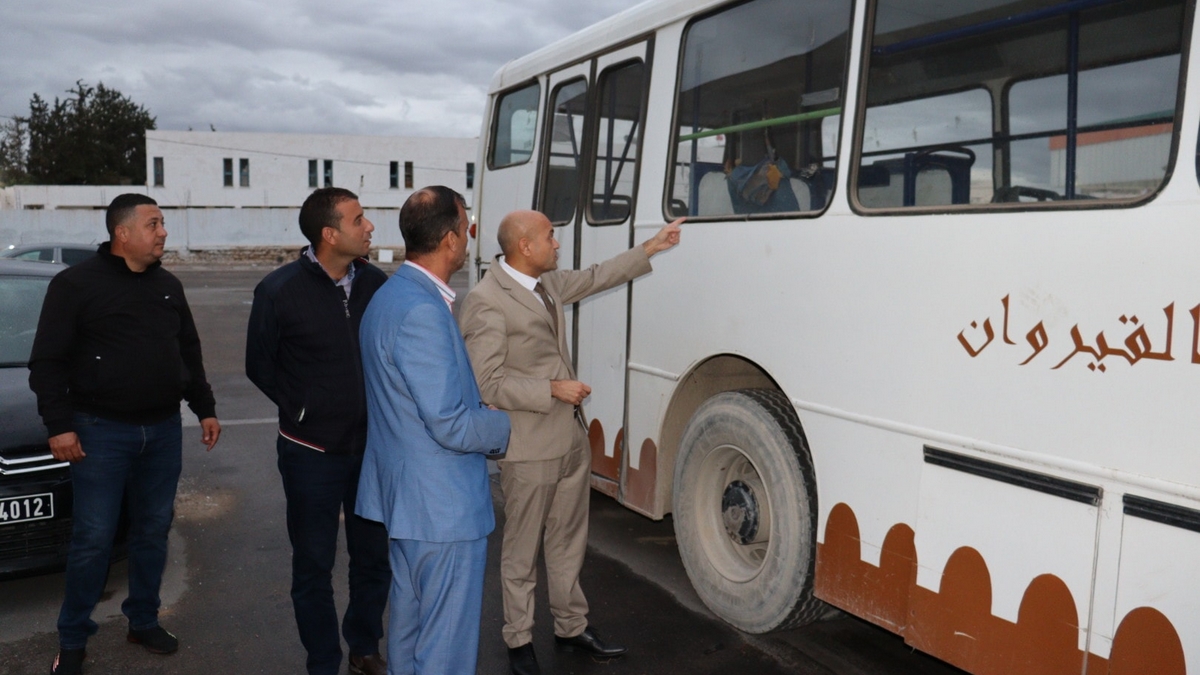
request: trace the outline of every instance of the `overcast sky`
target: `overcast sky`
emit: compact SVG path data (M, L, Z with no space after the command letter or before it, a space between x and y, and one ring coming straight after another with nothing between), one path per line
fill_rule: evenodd
M26 115L34 92L51 101L79 81L113 87L147 108L157 119L158 129L242 131L477 137L486 89L495 71L507 62L629 7L640 0L205 0L3 0L0 17L5 39L0 54L0 116Z

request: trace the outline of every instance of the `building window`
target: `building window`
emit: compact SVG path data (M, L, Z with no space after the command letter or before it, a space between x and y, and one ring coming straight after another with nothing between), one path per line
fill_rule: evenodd
M333 187L333 160L324 160L324 187Z
M314 159L308 160L308 188L318 188L318 160Z
M399 187L399 162L395 161L391 161L389 165L390 179L390 189L396 189Z
M233 158L224 158L223 164L224 187L233 187Z
M250 166L248 158L241 158L239 161L239 181L240 187L250 187Z
M414 174L413 162L407 160L404 164L404 173L405 189L412 189L414 183L413 172Z
M156 187L164 187L164 163L162 157L153 157L153 185Z
M470 190L473 189L475 170L475 164L469 161L466 165L466 189Z

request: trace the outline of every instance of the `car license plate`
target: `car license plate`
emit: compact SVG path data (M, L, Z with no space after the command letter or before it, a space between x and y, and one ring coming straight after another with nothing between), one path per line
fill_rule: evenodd
M54 502L52 493L43 493L41 494L27 495L0 499L0 525L29 521L54 518Z

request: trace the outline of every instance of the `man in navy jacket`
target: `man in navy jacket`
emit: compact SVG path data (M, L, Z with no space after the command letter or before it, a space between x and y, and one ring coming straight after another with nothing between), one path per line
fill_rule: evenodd
M383 675L387 669L377 647L383 635L382 619L390 584L387 532L382 525L353 515L368 424L358 335L359 323L373 295L386 281L386 274L366 261L374 225L366 218L355 194L339 187L315 190L303 204L299 216L300 230L310 242L297 259L266 276L256 288L247 332L246 375L279 407L278 463L287 503L287 528L293 549L291 594L300 638L308 653L307 666L310 675L338 675L342 657L331 578L336 552L340 517L344 512L349 563L350 600L341 627L350 651L351 674Z

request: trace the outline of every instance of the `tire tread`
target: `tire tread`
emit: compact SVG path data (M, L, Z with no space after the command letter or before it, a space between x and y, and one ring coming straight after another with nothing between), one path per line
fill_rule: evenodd
M776 631L799 627L814 622L829 612L829 606L812 594L812 585L815 574L815 541L817 505L815 470L806 437L792 403L783 392L773 389L758 388L737 390L731 393L740 394L748 398L765 411L778 425L790 442L811 497L811 530L814 534L814 554L807 578L805 591L796 605L782 621L771 630Z

